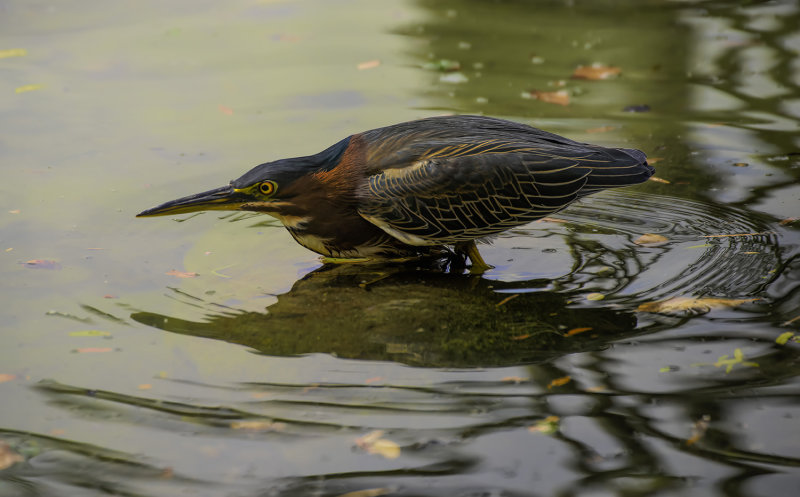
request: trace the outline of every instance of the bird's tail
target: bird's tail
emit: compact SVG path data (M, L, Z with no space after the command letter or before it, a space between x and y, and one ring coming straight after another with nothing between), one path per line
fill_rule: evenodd
M617 149L606 149L610 160L604 163L597 163L592 165L592 171L588 177L587 182L580 194L586 194L603 189L635 185L647 180L654 174L655 169L647 163L647 157L641 150L619 148Z

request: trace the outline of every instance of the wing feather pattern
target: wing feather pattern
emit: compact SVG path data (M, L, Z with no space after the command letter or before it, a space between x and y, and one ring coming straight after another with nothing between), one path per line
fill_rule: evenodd
M363 135L373 145L368 155L368 179L359 194L359 214L399 240L414 245L434 245L458 243L492 235L552 214L584 195L603 189L640 183L653 173L643 153L636 150L612 149L579 143L521 124L509 129L506 121L498 121L506 127L498 139L497 120L476 117L472 127L442 131L441 124L427 134L425 129L402 129L400 125L375 131L390 130L387 137Z

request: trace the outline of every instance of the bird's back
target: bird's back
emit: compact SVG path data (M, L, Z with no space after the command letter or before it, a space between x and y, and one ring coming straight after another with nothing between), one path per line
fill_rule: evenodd
M398 239L413 245L432 245L462 242L497 233L546 216L565 207L578 198L603 189L642 183L654 173L643 152L634 149L610 148L581 143L519 123L479 116L447 116L402 123L353 135L365 144L365 163L367 181L360 193L359 211L363 217Z

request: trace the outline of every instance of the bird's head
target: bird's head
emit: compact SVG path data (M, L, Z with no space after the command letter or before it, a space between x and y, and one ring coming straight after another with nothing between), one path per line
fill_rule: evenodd
M335 168L348 145L347 139L320 153L312 156L285 159L258 165L226 186L172 200L137 214L137 217L148 217L178 214L209 210L238 210L264 212L280 217L284 215L293 215L298 209L313 204L315 198L324 194L319 187L322 183L319 179Z

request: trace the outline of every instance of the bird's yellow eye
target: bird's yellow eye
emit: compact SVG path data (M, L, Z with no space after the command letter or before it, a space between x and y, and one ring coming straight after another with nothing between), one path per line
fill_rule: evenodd
M276 190L277 186L274 182L270 181L265 181L260 184L258 188L261 194L268 196L273 195Z

